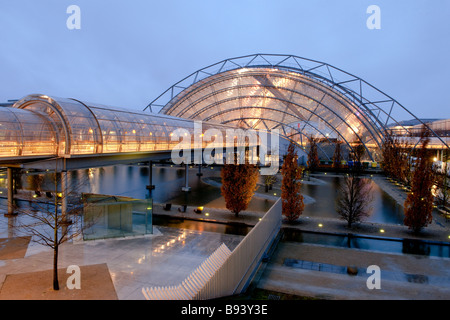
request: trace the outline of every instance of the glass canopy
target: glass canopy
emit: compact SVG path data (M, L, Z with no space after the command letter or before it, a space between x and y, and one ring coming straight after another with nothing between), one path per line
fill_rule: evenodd
M146 112L139 112L82 102L74 99L54 98L43 95L30 95L15 103L13 107L0 107L0 157L36 156L43 155L77 155L134 152L144 152L166 150L170 150L179 143L179 139L170 139L176 129L185 129L187 133L191 135L191 144L194 140L194 121L160 114L150 114ZM202 133L212 127L217 128L211 124L202 124ZM230 128L222 124L221 129Z

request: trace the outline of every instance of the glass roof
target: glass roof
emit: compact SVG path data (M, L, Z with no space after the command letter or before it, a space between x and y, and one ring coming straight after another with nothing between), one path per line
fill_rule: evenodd
M383 135L379 128L365 113L360 107L327 85L301 74L274 68L247 68L227 71L207 78L194 84L180 93L161 109L161 113L174 116L236 126L258 130L267 130L278 129L288 138L306 147L309 138L324 139L330 142L338 140L344 141L351 146L362 141L369 151L379 148L383 140Z
M324 62L291 55L275 54L252 54L223 60L196 71L174 84L154 100L144 109L174 116L248 128L261 129L279 129L284 137L296 142L306 149L312 137L320 142L320 156L325 159L333 157L334 149L333 145L336 141L343 142L351 152L355 144L364 144L366 151L366 157L376 161L380 161L382 141L392 125L400 127L407 135L411 133L407 127L395 119L415 119L422 125L428 126L390 96L358 77ZM438 145L449 148L448 141L429 128Z
M0 157L34 156L41 155L80 155L104 153L143 152L166 150L170 150L180 142L175 139L171 139L172 133L177 129L185 129L191 135L193 144L194 121L160 114L150 114L146 112L133 112L125 109L113 108L101 105L83 102L73 99L55 98L44 95L30 95L15 103L13 107L0 107ZM201 131L204 132L214 125L204 124ZM224 129L229 127L220 126Z

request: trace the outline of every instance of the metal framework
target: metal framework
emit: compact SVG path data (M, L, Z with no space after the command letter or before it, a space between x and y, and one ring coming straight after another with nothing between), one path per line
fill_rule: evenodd
M435 143L443 148L449 148L448 141L437 134L426 123L419 119L394 99L360 78L326 63L291 55L271 54L254 54L224 60L198 70L170 87L144 109L153 112L158 110L162 114L220 124L226 124L246 128L267 130L280 129L280 134L306 148L310 138L326 143L332 143L339 140L345 143L351 151L356 144L363 144L370 159L376 161L380 160L380 149L386 135L392 127L400 128L403 136L409 134L409 128L395 119L413 119L430 129ZM325 158L332 158L330 152L322 150Z

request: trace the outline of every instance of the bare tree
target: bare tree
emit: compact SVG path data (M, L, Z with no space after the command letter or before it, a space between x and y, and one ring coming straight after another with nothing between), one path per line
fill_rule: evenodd
M272 189L273 183L274 185L277 181L277 177L274 175L267 175L263 176L263 177L265 189L265 192L267 192Z
M340 217L347 222L348 228L351 228L353 223L361 222L366 217L370 215L371 209L370 205L373 199L371 192L372 188L372 181L369 179L360 177L352 171L349 176L344 178L344 182L339 191L339 195L336 201L336 209Z
M94 218L89 225L82 221L83 217L82 212L86 204L82 201L80 189L84 185L82 180L78 182L76 186L72 185L64 190L58 190L58 182L61 182L61 174L55 171L53 174L55 191L46 193L53 198L48 201L44 201L35 195L28 195L29 206L16 208L17 216L15 219L15 223L12 227L16 232L14 233L24 236L31 236L32 241L51 248L53 251L53 290L59 290L58 271L58 257L60 245L81 235L85 229L91 226L94 222ZM42 177L33 178L35 190L41 190ZM63 201L67 201L69 205L65 215L61 209Z

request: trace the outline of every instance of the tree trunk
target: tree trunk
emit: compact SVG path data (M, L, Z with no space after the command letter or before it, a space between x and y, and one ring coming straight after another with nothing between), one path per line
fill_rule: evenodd
M58 262L58 246L55 246L54 250L53 267L53 289L55 290L59 290L58 271L58 266L57 268Z

